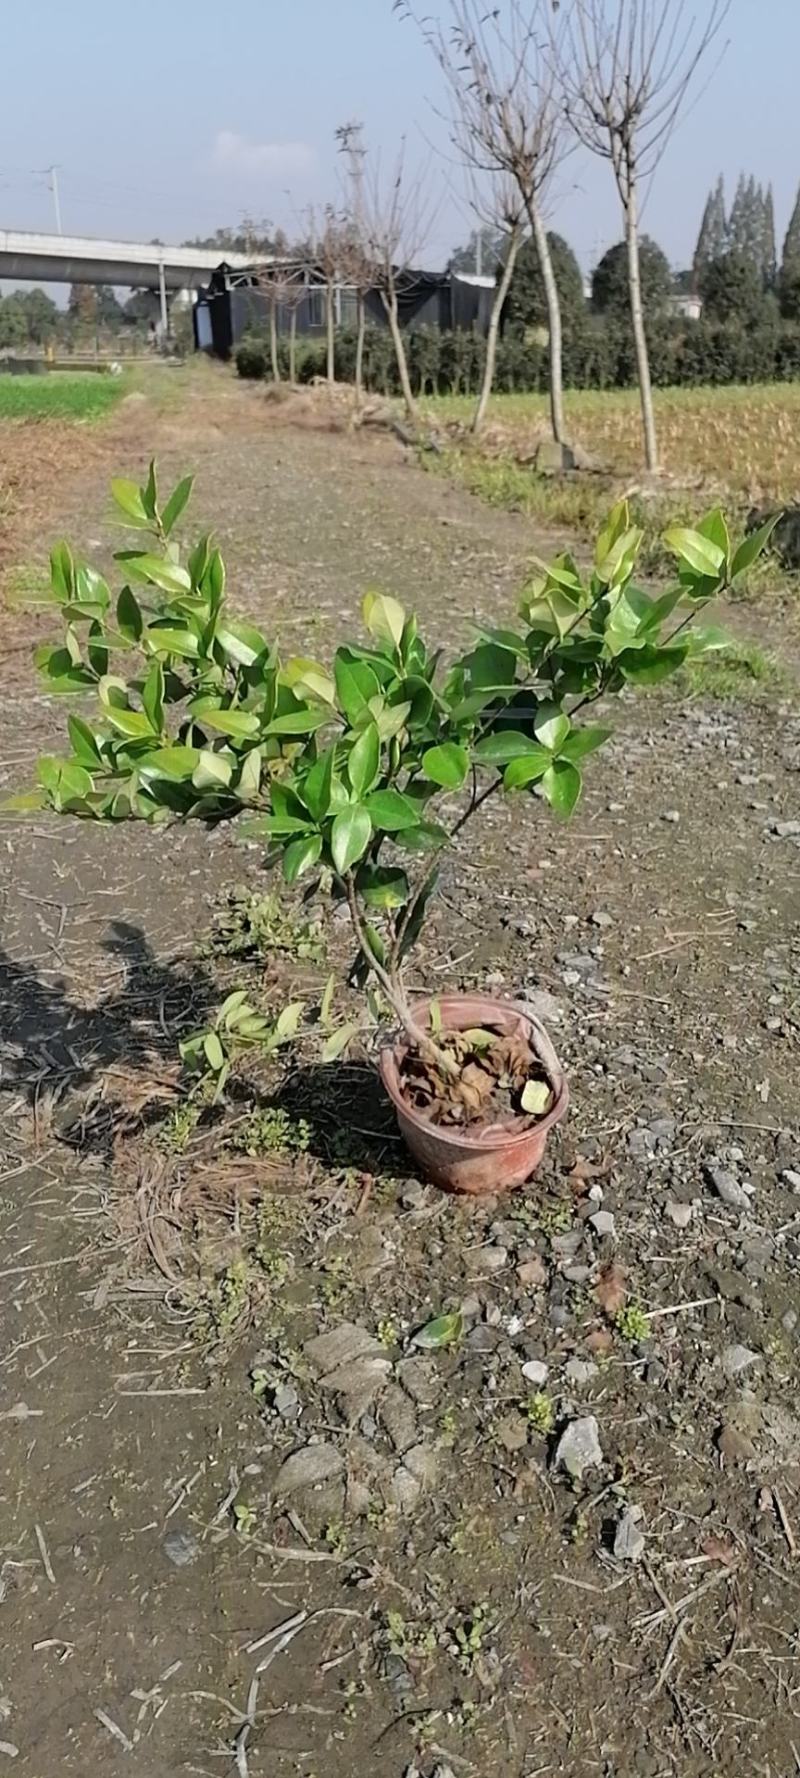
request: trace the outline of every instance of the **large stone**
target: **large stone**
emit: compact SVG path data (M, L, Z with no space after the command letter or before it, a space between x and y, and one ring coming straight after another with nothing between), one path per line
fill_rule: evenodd
M429 1408L434 1406L441 1392L442 1379L435 1360L423 1357L410 1357L400 1362L397 1368L397 1375L403 1387L420 1407Z
M576 464L575 454L569 445L559 443L554 440L542 440L537 447L534 459L534 466L537 473L544 476L557 476L575 468Z
M587 1470L601 1466L604 1460L599 1435L598 1422L594 1416L587 1416L571 1421L562 1434L555 1452L554 1464L556 1469L562 1470L574 1480L579 1481Z
M304 1354L318 1376L325 1376L359 1359L369 1356L380 1356L383 1352L381 1345L366 1328L347 1322L343 1322L310 1340L304 1345Z
M644 1554L646 1540L643 1528L643 1509L636 1505L625 1508L617 1525L614 1540L614 1555L618 1561L638 1562Z
M331 1443L308 1444L290 1455L283 1463L276 1479L276 1493L283 1495L313 1487L339 1476L344 1468L344 1459L341 1452Z
M752 1366L760 1361L758 1353L742 1344L735 1343L725 1347L722 1353L722 1367L726 1377L732 1381Z

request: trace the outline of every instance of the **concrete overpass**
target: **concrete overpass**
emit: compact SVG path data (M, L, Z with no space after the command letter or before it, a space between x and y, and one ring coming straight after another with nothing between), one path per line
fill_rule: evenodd
M142 287L159 291L163 329L166 334L168 323L167 292L195 289L206 282L223 259L234 268L242 268L253 262L250 256L225 250L170 246L0 229L0 280L77 283Z
M215 249L168 246L0 229L0 279L157 288L163 283L165 290L193 289L204 283L223 259L234 267L240 268L252 263L252 256Z

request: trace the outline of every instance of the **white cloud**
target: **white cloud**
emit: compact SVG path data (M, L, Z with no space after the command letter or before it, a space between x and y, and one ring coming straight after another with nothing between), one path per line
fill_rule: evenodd
M212 153L212 164L218 170L231 172L244 177L255 177L278 180L306 172L314 162L314 152L309 144L302 142L251 142L238 133L228 130L220 130L215 137Z

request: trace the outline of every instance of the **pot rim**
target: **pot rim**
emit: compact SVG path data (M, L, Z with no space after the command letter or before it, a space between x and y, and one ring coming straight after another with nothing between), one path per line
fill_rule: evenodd
M534 1136L544 1135L565 1114L569 1101L568 1083L546 1030L526 1002L478 993L452 993L420 997L411 1003L413 1012L427 1019L431 1001L436 1000L442 1008L443 1022L447 1028L446 1003L480 1003L486 1012L506 1016L514 1014L525 1023L533 1040L533 1046L554 1094L554 1102L545 1115L522 1130L504 1132L500 1126L477 1126L484 1134L466 1135L454 1127L435 1125L406 1101L400 1088L398 1053L404 1047L398 1033L387 1034L379 1054L379 1071L384 1086L398 1113L431 1139L463 1151L490 1152L495 1149L513 1149L530 1143Z

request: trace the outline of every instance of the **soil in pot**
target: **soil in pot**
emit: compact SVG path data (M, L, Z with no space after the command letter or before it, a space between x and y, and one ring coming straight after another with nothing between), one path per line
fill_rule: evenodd
M487 1027L431 1032L436 1047L453 1066L452 1074L444 1063L439 1067L429 1053L408 1049L398 1058L401 1093L408 1106L436 1127L462 1130L468 1135L487 1125L508 1131L509 1136L530 1128L551 1109L555 1096L538 1057L522 1032L508 1033Z

